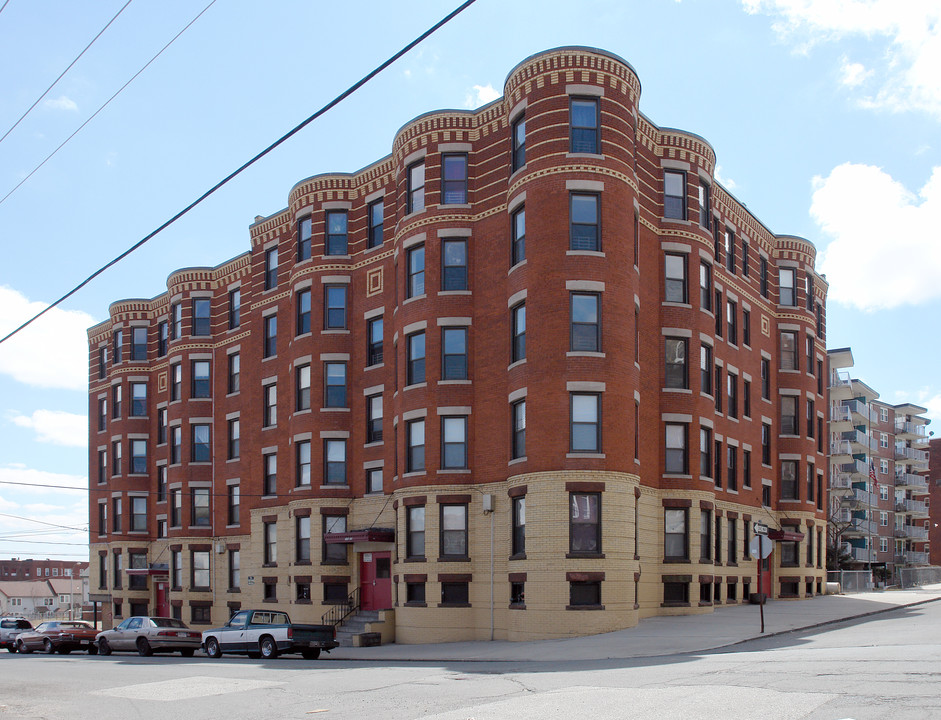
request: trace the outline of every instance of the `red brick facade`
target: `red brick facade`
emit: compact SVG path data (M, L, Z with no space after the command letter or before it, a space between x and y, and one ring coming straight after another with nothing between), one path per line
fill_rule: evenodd
M821 592L825 455L825 282L814 270L815 248L802 238L774 235L714 180L715 152L696 134L657 127L638 111L640 82L627 62L601 51L566 47L529 57L509 74L503 98L477 110L425 113L398 132L390 156L354 174L317 175L292 188L287 208L250 226L251 251L214 268L188 268L171 274L164 295L113 303L108 321L90 329L90 511L92 556L108 549L103 580L93 561L91 585L129 602L127 582L114 589L114 556L144 547L148 564L170 564L171 585L176 552L183 553L181 588L166 595L168 608L213 597L191 581L203 561L190 546L208 541L218 620L240 602L261 602L262 584L283 603L304 601L304 581L324 584L324 601L311 614L324 611L337 576L358 587L361 555L391 551L392 598L401 640L564 635L626 626L678 604L664 596L684 585L693 608L744 599L742 584L756 591L754 562L744 557L751 521L794 520L806 532L796 562L801 582L772 588L775 597ZM321 520L344 514L347 533L380 526L395 530L395 542L354 543L345 560L327 561ZM686 519L686 559L664 557L664 504L670 498L696 500ZM595 552L575 552L573 506L597 492L600 514ZM701 550L699 499L721 508L721 559ZM406 510L427 497L423 556L411 557ZM525 553L512 556L513 499L526 495ZM233 542L240 543L240 593L226 593L224 564ZM381 441L368 437L368 397L382 395ZM514 454L513 403L525 402L525 449ZM369 357L369 322L382 318L382 357ZM464 508L464 554L445 552L462 538L446 508ZM780 397L793 398L797 426L783 433ZM370 215L382 201L382 241L370 248ZM513 255L520 211L525 212L525 258ZM513 330L514 310L525 306L525 352ZM424 420L423 469L408 440ZM424 332L424 378L409 355ZM310 519L310 559L298 548L304 516ZM230 523L228 498L238 485L240 521ZM276 482L266 489L266 455L277 455ZM133 360L134 327L146 332L146 350ZM231 393L229 365L239 354L239 389ZM699 362L704 346L712 360L705 388ZM270 317L277 317L276 347L265 348ZM797 472L785 489L779 478L783 461ZM208 494L208 516L192 506L200 490ZM494 627L487 597L493 584L499 613ZM278 537L277 561L265 562L271 550L265 532ZM229 434L238 420L238 457L231 457ZM708 441L708 468L701 468L700 430ZM147 452L134 473L132 441ZM770 426L767 462L763 462L762 424ZM381 487L368 487L369 470L381 469ZM175 427L181 436L179 463L172 458ZM180 490L181 522L174 522L172 503ZM241 293L238 323L232 321L234 291ZM136 601L158 603L149 584ZM202 424L211 430L208 448L199 443ZM208 299L207 324L193 313ZM134 409L133 383L147 394ZM173 399L176 365L181 373L179 399ZM310 369L309 404L301 382ZM209 363L209 385L196 376ZM157 437L166 412L166 443ZM485 529L496 522L495 548ZM731 559L726 532L736 532ZM564 613L584 606L602 613ZM133 497L140 513L131 530ZM486 568L493 552L497 579ZM169 329L164 353L161 322ZM310 217L310 253L304 243Z

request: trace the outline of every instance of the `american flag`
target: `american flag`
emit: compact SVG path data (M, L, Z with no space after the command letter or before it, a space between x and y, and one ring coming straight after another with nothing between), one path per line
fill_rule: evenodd
M878 483L875 469L874 464L874 460L870 459L869 477L872 484L873 489L878 491Z

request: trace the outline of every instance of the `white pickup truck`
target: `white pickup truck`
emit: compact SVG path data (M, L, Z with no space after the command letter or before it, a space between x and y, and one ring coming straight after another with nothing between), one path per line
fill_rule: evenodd
M328 651L338 646L334 626L292 624L286 612L270 610L243 610L238 612L222 627L204 631L202 635L202 646L209 658L218 658L224 653L240 653L255 658L273 659L282 653L300 653L306 659L317 659L322 649Z

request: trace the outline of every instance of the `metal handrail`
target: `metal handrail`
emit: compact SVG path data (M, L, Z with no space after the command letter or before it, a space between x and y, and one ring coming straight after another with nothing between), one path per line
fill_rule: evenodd
M360 596L360 588L356 587L349 595L347 599L344 603L335 606L322 616L322 624L327 625L331 625L335 628L343 623L347 617L358 611L361 607Z

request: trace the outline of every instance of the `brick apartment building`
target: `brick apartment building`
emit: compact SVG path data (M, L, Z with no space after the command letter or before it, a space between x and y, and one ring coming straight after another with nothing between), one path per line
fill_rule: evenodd
M841 348L828 351L830 371L830 445L831 545L847 567L873 568L881 579L887 582L897 580L897 567L928 565L929 527L928 442L926 408L909 403L890 405L878 400L879 394L859 379L852 378L847 370L854 365L850 348Z
M930 504L937 508L941 508L941 438L931 437L929 441L929 469L928 478L929 500ZM929 564L933 566L941 566L941 530L936 512L934 517L929 524Z
M108 320L89 329L91 587L117 616L135 612L173 613L196 625L223 622L234 609L272 603L309 623L351 597L365 609L392 608L397 642L561 637L626 628L649 616L713 612L719 604L743 602L758 589L756 561L747 554L755 522L767 523L777 544L762 573L765 591L774 598L800 598L824 591L826 420L825 281L814 271L815 247L803 238L775 235L714 180L715 151L695 133L656 126L638 110L640 83L630 64L604 51L563 47L532 56L510 71L502 98L476 111L431 111L406 124L393 139L392 154L357 172L317 175L292 187L286 208L250 226L251 250L216 267L179 269L159 297L114 302Z
M17 581L42 580L60 577L80 577L89 567L89 562L81 562L47 559L13 559L0 559L0 581Z

